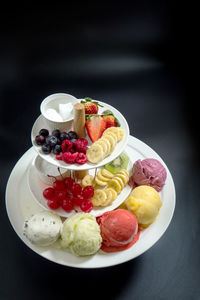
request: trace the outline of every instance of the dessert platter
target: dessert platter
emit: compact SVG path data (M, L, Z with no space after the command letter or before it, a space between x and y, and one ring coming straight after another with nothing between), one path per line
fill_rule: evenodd
M32 147L22 156L13 169L8 180L6 191L6 206L9 219L16 233L25 244L36 253L53 262L68 266L80 268L99 268L119 264L137 257L152 247L164 233L169 225L175 209L175 189L172 177L166 165L159 155L147 145L130 134L128 124L120 112L108 104L89 98L79 99L67 94L53 94L44 99L41 104L41 114L34 123L31 133Z

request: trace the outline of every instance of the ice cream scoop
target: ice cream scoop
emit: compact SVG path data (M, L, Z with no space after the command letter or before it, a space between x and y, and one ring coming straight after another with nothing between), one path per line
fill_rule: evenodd
M99 250L101 245L102 239L100 233L100 228L97 222L96 223L96 219L93 215L86 213L78 213L73 216L66 219L63 225L61 233L61 246L64 250L69 247L74 254L78 256L86 256L94 254Z
M159 213L159 211L162 205L162 202L158 193L155 189L149 186L142 185L133 189L129 196L125 201L125 203L128 209L129 210L137 217L138 223L144 227L146 227L155 221L155 220Z
M30 218L24 222L23 235L33 244L39 246L48 246L55 242L58 238L60 236L60 232L62 224L61 218L57 215L49 211L43 211L34 215Z
M157 190L159 192L161 191L165 183L166 177L167 175L165 167L157 160L155 159L146 159L142 160L138 160L134 163L133 168L133 174L131 180L137 185L147 185L151 186Z
M132 213L127 210L123 209L115 209L117 210L105 212L102 216L100 216L97 220L100 226L101 231L101 235L103 240L101 249L106 252L112 252L121 251L127 249L133 245L137 241L139 237L138 228L138 223L136 217Z

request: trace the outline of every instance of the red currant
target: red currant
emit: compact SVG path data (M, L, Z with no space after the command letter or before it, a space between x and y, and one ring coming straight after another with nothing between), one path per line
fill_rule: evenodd
M73 210L74 206L73 202L70 198L67 198L63 199L63 200L61 205L63 209L67 212L71 212Z
M74 196L77 196L81 194L82 190L82 188L80 184L78 183L74 183L71 187L71 189L70 189Z
M82 192L84 198L87 199L91 199L94 195L94 188L91 186L88 186L84 187L84 188Z
M58 199L53 198L55 199L49 199L47 203L48 207L54 210L58 209L60 205L58 201L56 200Z
M65 186L68 188L66 189L70 189L70 188L73 184L74 183L74 179L73 179L70 177L66 177L64 180Z
M50 187L48 188L47 188L43 190L43 194L44 198L47 198L45 199L49 200L53 199L55 195L55 191L54 188Z
M91 201L89 200L83 200L81 203L80 207L83 212L89 212L93 209L93 205Z
M64 181L62 180L56 180L53 182L53 186L55 190L64 190L66 188L65 185Z
M66 196L66 191L64 190L60 190L62 191L57 191L55 192L55 196L56 200L60 203L62 203L62 201Z

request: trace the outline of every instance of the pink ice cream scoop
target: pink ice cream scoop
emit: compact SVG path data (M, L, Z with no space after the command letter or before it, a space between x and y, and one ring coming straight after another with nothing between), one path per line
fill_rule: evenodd
M147 185L152 187L156 189L159 193L162 189L165 183L167 174L165 169L164 167L158 160L154 159L145 159L143 160L138 160L134 163L133 167L133 171L132 180L136 185Z

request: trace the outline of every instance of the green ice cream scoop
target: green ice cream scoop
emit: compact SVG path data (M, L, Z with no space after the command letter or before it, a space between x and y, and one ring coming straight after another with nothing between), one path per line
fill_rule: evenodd
M64 249L69 247L74 254L78 256L85 256L95 254L99 250L101 246L102 240L100 233L100 228L97 222L96 223L96 219L93 215L86 213L78 213L73 216L66 219L63 225L61 233L61 245Z

